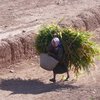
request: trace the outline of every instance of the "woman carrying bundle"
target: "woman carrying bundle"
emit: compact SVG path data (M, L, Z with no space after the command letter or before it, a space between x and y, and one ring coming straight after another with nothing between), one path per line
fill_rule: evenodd
M53 70L53 78L49 80L52 82L56 82L56 74L61 74L66 72L67 74L67 76L64 81L68 80L69 76L68 65L67 61L65 61L64 57L65 59L64 55L65 57L64 52L64 50L60 40L57 36L57 35L54 34L54 37L51 42L48 48L48 54L54 58L59 61L59 62Z

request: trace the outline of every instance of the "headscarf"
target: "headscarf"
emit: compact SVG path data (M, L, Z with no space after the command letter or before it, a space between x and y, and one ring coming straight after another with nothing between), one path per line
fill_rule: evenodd
M51 42L52 44L55 43L56 48L60 43L60 42L59 38L55 37L54 37Z

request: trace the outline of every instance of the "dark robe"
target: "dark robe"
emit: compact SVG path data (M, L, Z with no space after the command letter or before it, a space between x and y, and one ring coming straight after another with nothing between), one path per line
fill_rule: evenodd
M64 55L65 57L64 52L64 50L62 45L61 44L59 45L55 48L50 44L48 48L48 54L54 58L59 61L59 62L53 70L54 73L56 74L60 74L64 73L68 71L67 62L64 61Z

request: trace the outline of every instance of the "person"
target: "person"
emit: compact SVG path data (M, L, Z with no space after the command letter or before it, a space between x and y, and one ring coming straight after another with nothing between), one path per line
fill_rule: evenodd
M59 61L55 68L53 70L53 78L49 80L52 82L56 82L56 74L68 73L67 74L67 76L65 80L68 80L69 77L68 64L64 59L64 55L65 57L64 53L64 49L62 44L60 40L57 36L53 36L55 37L52 39L50 44L48 48L48 55L52 56L54 58Z

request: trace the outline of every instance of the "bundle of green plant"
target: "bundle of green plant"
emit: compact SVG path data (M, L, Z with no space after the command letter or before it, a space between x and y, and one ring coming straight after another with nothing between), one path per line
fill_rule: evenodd
M92 34L91 33L77 30L68 28L62 28L57 25L46 25L48 26L43 26L39 32L39 33L36 38L36 49L38 53L47 53L47 48L51 41L53 37L53 34L56 33L57 33L57 34L61 41L64 48L65 54L64 59L67 61L65 62L69 62L68 65L69 68L73 68L75 73L77 74L80 70L83 70L88 71L91 66L94 65L94 59L97 54L100 54L100 50L98 48L96 43L91 40L92 36Z
M64 28L62 32L62 39L61 37L62 43L63 45L65 50L66 60L70 61L69 62L69 66L70 68L74 68L74 70L77 74L79 71L79 70L83 70L88 71L91 66L94 65L94 60L96 55L99 54L100 54L99 52L100 52L96 43L91 40L92 36L92 34L88 32L85 32L77 30Z
M35 41L36 45L35 46L37 51L39 54L42 53L46 53L47 52L47 48L50 43L52 39L54 34L57 33L59 34L61 32L61 28L58 26L53 24L51 25L42 26L40 30L39 29L39 33L36 38L36 43ZM59 35L58 34L58 36L59 36Z

